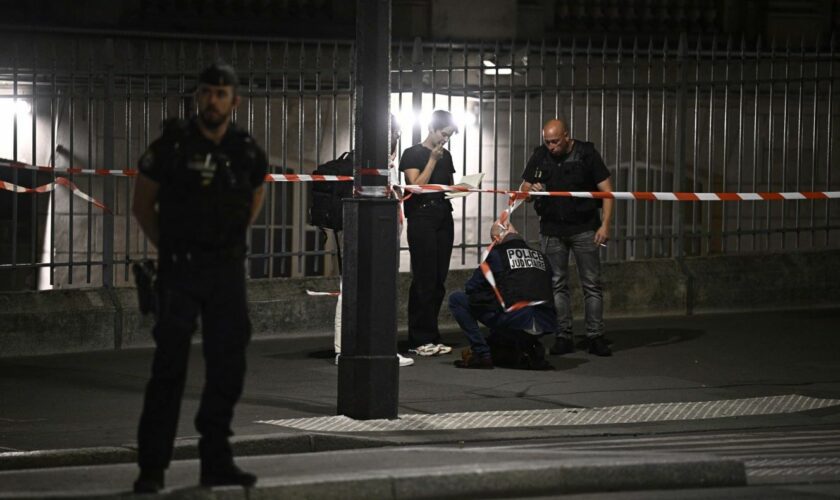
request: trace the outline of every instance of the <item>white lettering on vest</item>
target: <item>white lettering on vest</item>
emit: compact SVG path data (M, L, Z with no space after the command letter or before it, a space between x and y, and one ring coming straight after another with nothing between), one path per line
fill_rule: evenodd
M533 268L545 271L546 269L545 262L542 255L538 251L530 249L514 248L516 249L507 249L506 251L510 269L518 269Z

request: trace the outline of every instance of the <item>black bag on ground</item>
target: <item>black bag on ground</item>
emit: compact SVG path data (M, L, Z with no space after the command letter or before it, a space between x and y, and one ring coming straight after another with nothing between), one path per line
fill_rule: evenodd
M339 231L343 230L343 214L342 199L352 197L353 181L323 181L311 183L309 214L309 225ZM346 152L339 157L317 167L313 174L318 175L330 175L353 176L353 158L351 153Z
M505 335L492 335L487 339L494 365L510 368L529 370L552 370L555 368L545 359L545 349L538 337L522 331L514 330L508 330Z

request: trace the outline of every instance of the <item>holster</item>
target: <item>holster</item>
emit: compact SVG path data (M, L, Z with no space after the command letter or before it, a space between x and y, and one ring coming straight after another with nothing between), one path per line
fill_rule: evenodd
M157 312L157 296L155 283L156 277L156 270L154 261L146 259L132 264L132 269L135 279L136 287L138 295L138 304L140 313L144 315Z

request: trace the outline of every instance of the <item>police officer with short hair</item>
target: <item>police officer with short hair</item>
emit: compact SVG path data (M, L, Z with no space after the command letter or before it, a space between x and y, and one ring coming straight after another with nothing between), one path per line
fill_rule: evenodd
M235 467L229 440L234 407L243 390L246 348L252 334L247 308L245 265L247 230L262 206L267 157L251 136L231 123L231 116L240 101L237 75L232 67L219 61L200 72L195 98L199 114L188 121L172 120L166 122L161 137L154 141L140 159L132 210L146 236L158 250L158 280L159 308L153 332L156 348L138 431L138 462L141 472L133 487L136 493L155 493L164 487L164 472L171 460L187 370L191 340L200 314L202 322L202 346L206 364L205 384L195 424L200 434L201 486L239 485L249 487L256 483L256 477Z
M602 356L611 356L611 350L603 334L603 298L599 251L609 238L609 227L612 215L613 199L603 199L540 196L535 202L535 208L540 217L541 250L546 254L552 266L554 295L558 318L558 330L555 343L550 350L551 354L564 354L574 351L571 305L568 278L569 255L573 252L584 296L585 326L590 353ZM545 123L542 131L544 144L535 149L522 175L523 180L519 191L613 191L609 171L592 143L570 138L568 124L562 119L552 119Z
M481 267L477 268L465 286L465 291L454 291L449 298L450 311L464 332L470 344L470 354L454 363L457 368L490 369L494 367L490 346L479 329L478 321L491 328L491 337L510 337L505 339L495 338L496 343L510 342L518 344L521 333L536 337L556 332L556 313L552 298L551 269L545 256L540 251L530 248L510 222L505 226L495 223L491 230L491 238L496 244L485 259L498 289L492 288ZM504 310L496 294L497 290L508 308L518 307L511 311ZM533 341L543 355L542 346L535 337Z

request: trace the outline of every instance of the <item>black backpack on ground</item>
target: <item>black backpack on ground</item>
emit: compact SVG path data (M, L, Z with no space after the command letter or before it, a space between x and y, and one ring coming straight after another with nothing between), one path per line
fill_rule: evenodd
M330 229L340 232L343 228L343 216L342 199L352 197L353 181L323 181L321 182L311 182L309 213L309 224L325 229ZM353 176L353 157L351 153L345 152L339 158L330 161L317 167L313 174L318 175L330 175Z
M545 359L545 350L538 336L532 335L523 331L513 330L508 330L508 335L495 335L488 337L487 341L491 351L491 356L495 365L502 367L527 370L551 370L555 368Z

